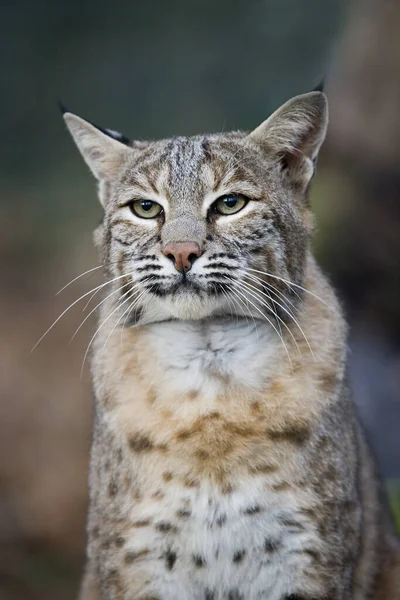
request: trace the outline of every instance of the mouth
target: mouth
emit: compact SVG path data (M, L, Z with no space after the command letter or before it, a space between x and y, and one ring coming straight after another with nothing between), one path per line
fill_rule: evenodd
M218 278L214 274L186 272L173 275L150 274L141 281L142 290L148 293L148 301L143 316L142 322L148 318L152 321L170 318L182 320L197 320L210 317L214 315L225 315L227 309L226 304L228 294L230 290L230 284L221 274ZM150 300L152 296L154 303Z
M146 286L147 291L159 297L177 297L189 294L193 296L198 296L202 297L222 295L229 290L229 283L222 277L216 277L210 274L198 274L194 275L184 272L177 277L161 279L157 275L153 280L153 276L149 276Z

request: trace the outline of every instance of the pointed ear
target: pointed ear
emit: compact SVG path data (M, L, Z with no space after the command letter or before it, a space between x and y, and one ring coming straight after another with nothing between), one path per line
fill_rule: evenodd
M315 163L321 145L325 137L328 121L328 108L326 96L321 92L316 91L295 97L283 105L249 135L249 139L265 147L269 154L275 155L294 182L306 187L314 172Z
M114 180L118 175L124 163L125 159L130 151L126 143L126 139L116 132L105 130L101 130L92 124L77 116L66 111L63 116L69 130L73 138L85 161L96 178L102 182L109 182ZM124 140L124 142L118 141L117 136Z

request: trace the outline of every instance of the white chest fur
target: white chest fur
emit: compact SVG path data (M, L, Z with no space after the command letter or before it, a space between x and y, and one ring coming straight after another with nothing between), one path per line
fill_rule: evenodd
M267 326L242 319L205 322L175 322L156 324L148 328L147 336L152 348L155 361L155 369L154 384L161 380L163 386L181 393L190 390L201 390L202 396L208 397L219 392L227 381L252 389L258 389L273 372L275 364L282 350L279 339L273 329Z

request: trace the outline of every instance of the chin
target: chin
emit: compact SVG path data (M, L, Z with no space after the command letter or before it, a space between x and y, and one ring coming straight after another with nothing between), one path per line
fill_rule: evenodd
M199 320L208 318L214 315L220 314L223 309L223 300L216 297L200 295L187 291L184 291L169 297L164 298L165 307L171 315L171 317L182 320Z

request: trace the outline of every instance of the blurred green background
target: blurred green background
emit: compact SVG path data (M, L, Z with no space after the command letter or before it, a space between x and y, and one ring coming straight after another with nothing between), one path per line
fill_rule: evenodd
M1 157L0 249L1 253L0 430L0 597L9 600L67 600L75 595L83 562L88 456L92 410L88 370L80 380L80 365L95 322L90 318L71 345L69 340L83 317L81 304L70 310L32 355L29 350L50 324L70 303L97 284L96 276L80 279L56 297L54 293L73 277L99 263L91 244L91 232L101 217L93 181L65 129L56 104L60 98L70 110L105 127L116 129L134 138L153 138L171 135L255 127L288 97L313 89L326 73L332 120L312 191L312 203L319 220L314 249L338 290L350 322L350 376L361 416L391 495L392 508L400 521L399 462L400 380L400 40L400 0L179 0L138 2L19 0L0 3L2 65L0 81Z

